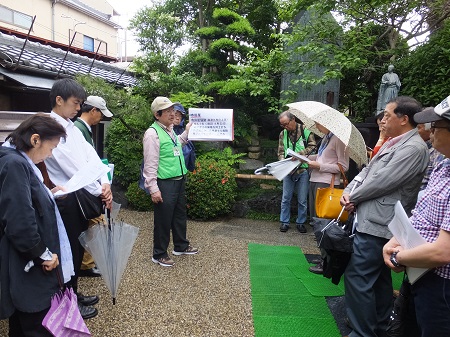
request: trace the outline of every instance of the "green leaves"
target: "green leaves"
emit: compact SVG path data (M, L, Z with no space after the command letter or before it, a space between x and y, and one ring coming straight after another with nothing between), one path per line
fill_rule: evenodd
M188 174L186 190L187 196L187 213L190 218L205 220L217 218L219 216L229 214L234 203L237 193L237 184L235 178L235 170L223 160L218 161L200 156L196 161L196 169Z
M157 6L153 8L145 7L140 10L130 22L129 28L134 31L142 50L158 54L166 55L170 58L175 54L175 50L180 46L185 38L185 32L182 25L180 25L180 18L173 14L173 12L169 12L162 6Z
M402 85L401 92L404 95L409 95L419 100L423 106L435 106L449 95L450 81L450 70L449 66L450 60L450 41L448 37L450 33L450 22L446 22L442 28L438 30L430 36L429 42L416 48L408 57L401 60L397 67L399 74L403 74L401 78Z

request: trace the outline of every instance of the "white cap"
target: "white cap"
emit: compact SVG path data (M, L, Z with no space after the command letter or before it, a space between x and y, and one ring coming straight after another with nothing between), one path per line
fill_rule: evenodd
M151 105L151 109L153 113L155 113L161 110L164 110L169 108L176 104L180 104L177 102L171 102L167 97L159 96L155 98Z
M433 108L426 108L422 111L414 115L414 121L417 123L423 123L432 122L445 119L450 120L450 96L448 96L439 104Z
M437 114L443 118L450 119L450 96L448 96L439 104L434 108L436 114Z
M112 117L113 115L107 108L105 100L101 97L97 96L88 96L86 100L84 102L85 104L90 105L94 107L99 109L105 117Z

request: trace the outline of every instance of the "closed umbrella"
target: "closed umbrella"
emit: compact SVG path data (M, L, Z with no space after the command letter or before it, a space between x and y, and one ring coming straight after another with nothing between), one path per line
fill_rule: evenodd
M347 146L350 158L354 160L359 167L367 163L368 161L365 142L360 132L350 121L344 114L333 108L325 104L314 101L302 101L288 104L286 105L295 110L291 112L302 121L306 127L319 136L324 136L315 126L316 122L320 124L329 130Z
M255 174L261 174L265 171L277 178L281 182L287 175L298 167L301 163L301 161L295 160L295 161L291 158L287 158L282 160L275 162L267 164L265 166L254 171Z
M135 241L139 232L138 228L119 221L109 220L110 224L107 226L101 224L93 226L80 234L79 240L82 245L92 256L96 264L102 275L102 277L113 298L113 304L115 304L119 285L124 272Z

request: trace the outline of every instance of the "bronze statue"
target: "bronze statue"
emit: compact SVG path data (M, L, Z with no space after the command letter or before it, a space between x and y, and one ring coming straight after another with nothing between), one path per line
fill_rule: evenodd
M376 114L380 113L380 112L384 111L386 105L388 101L395 97L397 97L401 86L401 83L397 74L393 72L394 68L392 64L388 66L388 72L383 75L382 77L377 104L377 110Z

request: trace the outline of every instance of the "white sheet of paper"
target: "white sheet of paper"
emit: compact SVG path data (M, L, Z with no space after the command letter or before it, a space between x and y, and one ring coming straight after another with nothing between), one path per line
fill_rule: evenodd
M298 159L304 162L310 162L311 160L305 156L298 153L297 153L289 148L287 150L287 155L289 155Z
M394 217L388 226L390 230L399 243L405 248L410 249L426 243L428 243L412 225L409 219L400 202L401 201L397 201L395 208L395 213ZM407 267L406 270L408 277L410 283L412 284L420 278L424 274L429 270L426 268L421 268Z
M188 138L189 140L198 141L230 141L234 140L234 134L233 111L232 109L211 109L189 108L189 122L193 123L189 131Z
M73 192L82 188L97 180L108 173L111 169L109 167L101 162L91 162L86 164L83 168L76 172L68 182L64 185L65 191L57 191L54 195L55 197L64 195Z

